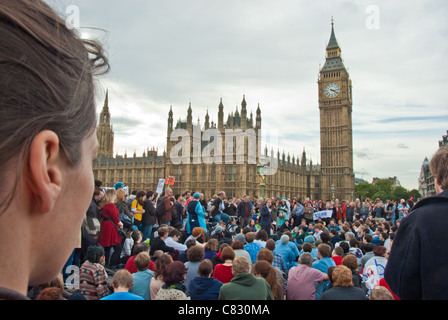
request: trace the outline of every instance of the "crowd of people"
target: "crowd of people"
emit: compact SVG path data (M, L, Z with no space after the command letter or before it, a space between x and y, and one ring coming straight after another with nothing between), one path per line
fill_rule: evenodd
M448 146L441 146L432 157L430 163L436 194L413 203L408 201L382 203L379 199L362 201L313 201L309 199L260 198L245 196L240 199L227 199L224 191L207 201L201 193L174 194L168 187L162 195L143 191L125 192L120 182L113 188L102 188L101 183L94 185L92 162L98 156L94 76L107 73L110 67L100 42L82 39L45 1L12 0L0 3L0 69L0 117L3 121L0 127L0 155L2 162L0 196L0 300L102 300L158 300L179 299L202 300L250 299L265 300L329 300L334 299L367 300L391 299L412 300L446 299L448 283L447 221L448 183Z
M386 265L394 234L413 203L403 201L397 205L390 201L383 205L381 200L361 202L357 199L353 202L335 200L329 202L282 198L257 199L246 196L227 199L224 191L205 201L203 193L189 192L173 195L170 187L160 196L151 191L132 191L128 196L121 182L116 183L114 188L102 188L102 182L97 180L93 197L82 226L82 243L75 250L64 268L76 265L79 269L79 288L70 291L72 298L92 300L101 299L134 299L157 300L185 299L198 300L242 299L279 300L374 299L398 299L384 280L384 270L377 267ZM69 279L70 272L62 271L62 279ZM324 217L314 214L326 210L330 213ZM128 294L121 293L126 287Z

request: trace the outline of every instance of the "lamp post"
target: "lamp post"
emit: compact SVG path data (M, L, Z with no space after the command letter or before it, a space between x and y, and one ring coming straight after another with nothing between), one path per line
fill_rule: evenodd
M334 201L335 197L334 195L335 191L335 187L333 183L331 186L332 197L332 201Z

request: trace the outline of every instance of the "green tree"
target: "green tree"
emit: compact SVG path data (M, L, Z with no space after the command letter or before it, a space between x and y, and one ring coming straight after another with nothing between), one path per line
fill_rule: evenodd
M420 198L422 198L422 196L418 190L416 189L412 189L409 193L409 198L411 198L412 197L414 201L416 201Z
M355 195L361 199L364 200L367 198L372 198L373 195L378 191L375 185L371 184L367 182L362 182L356 185L355 186Z
M381 179L377 181L375 185L377 188L377 192L382 191L383 191L382 196L386 195L385 196L385 198L391 198L393 190L392 183L389 179ZM379 197L380 198L383 200L385 200L383 198Z
M393 190L392 195L392 200L399 201L400 199L404 199L406 200L410 198L410 192L405 188L401 186L398 186Z

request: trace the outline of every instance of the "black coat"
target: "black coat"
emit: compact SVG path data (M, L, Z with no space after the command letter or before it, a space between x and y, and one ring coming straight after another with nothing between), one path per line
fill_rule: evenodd
M385 279L391 290L402 300L413 300L428 299L432 300L447 299L448 279L448 189L438 195L420 200L412 209L407 217L402 220L394 238L385 272Z
M143 208L145 211L142 216L142 221L141 221L143 225L154 225L156 221L156 215L155 217L156 209L151 200L147 199L145 199L143 203Z

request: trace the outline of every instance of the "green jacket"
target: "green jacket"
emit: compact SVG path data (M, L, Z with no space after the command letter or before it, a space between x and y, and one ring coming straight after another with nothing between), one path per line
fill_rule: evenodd
M274 300L272 292L268 283L263 278L257 277L250 273L240 273L235 276L230 282L223 285L220 290L219 296L219 300Z

